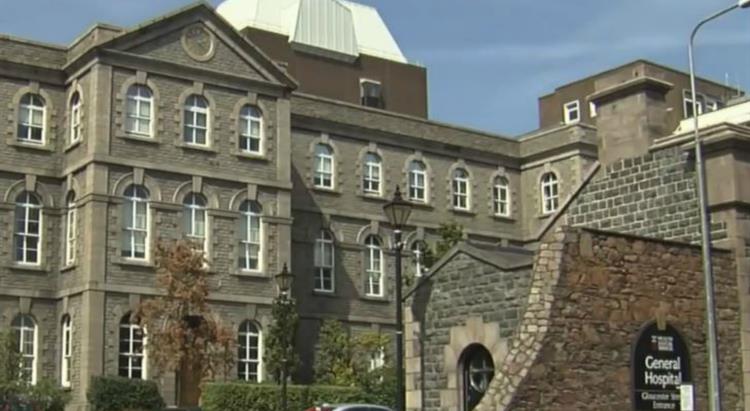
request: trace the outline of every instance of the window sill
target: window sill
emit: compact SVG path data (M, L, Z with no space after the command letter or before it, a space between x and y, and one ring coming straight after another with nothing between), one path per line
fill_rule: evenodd
M41 144L26 142L22 142L14 138L15 139L9 139L8 145L14 146L19 148L35 150L42 151L50 152L54 152L54 148L48 145L47 143Z
M118 265L125 266L144 268L149 268L154 269L157 267L153 263L147 260L131 259L123 257L118 257L113 263Z
M263 153L255 153L240 151L235 151L234 155L241 159L245 160L268 161L269 161L269 158Z
M76 268L77 268L77 263L73 262L73 263L66 265L60 269L61 274L62 273L73 270Z
M545 219L555 214L556 212L556 210L548 212L545 213L541 213L537 215L537 218L541 219Z
M501 221L510 222L514 222L517 220L509 215L503 215L493 214L491 215L494 220Z
M428 210L433 210L434 208L431 204L424 202L416 202L412 200L407 200L410 205L415 208L420 208Z
M191 144L180 141L180 143L178 143L178 146L183 149L190 150L198 151L213 154L217 154L218 152L217 150L208 145L205 145Z
M470 216L475 216L478 214L477 213L469 209L462 209L456 208L452 208L449 210L453 212L453 213L465 215Z
M269 278L269 276L260 271L254 271L240 270L233 273L236 276L246 278L267 279Z
M330 291L318 290L313 289L312 291L312 295L320 297L333 298L338 298L338 296L335 292L335 290Z
M46 274L48 270L45 266L38 264L31 264L15 263L5 266L12 270L22 271L35 273L42 274Z
M150 136L143 134L125 133L118 133L116 136L119 138L130 140L136 142L151 144L157 145L161 143L153 137L148 137Z
M333 188L329 188L314 186L312 186L312 189L317 192L321 193L337 195L341 195L343 193L342 192L338 190Z
M376 302L381 303L388 303L391 301L385 296L377 296L365 295L360 297L360 299L368 301Z
M77 147L82 144L82 139L80 139L76 141L69 144L64 148L64 152L67 152Z

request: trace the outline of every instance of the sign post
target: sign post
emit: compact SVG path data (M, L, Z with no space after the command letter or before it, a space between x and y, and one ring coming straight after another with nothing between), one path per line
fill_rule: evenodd
M633 380L633 402L635 411L672 410L692 410L692 391L689 401L683 401L681 386L691 384L690 360L687 345L677 330L668 324L661 330L655 322L645 327L641 332L635 343L632 360ZM691 406L683 409L683 404Z

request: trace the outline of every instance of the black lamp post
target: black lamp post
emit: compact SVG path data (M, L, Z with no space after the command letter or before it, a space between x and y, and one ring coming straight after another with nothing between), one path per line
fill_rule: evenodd
M396 310L396 374L397 396L396 401L397 407L397 411L405 411L404 359L404 330L402 306L402 271L401 250L403 249L402 236L402 230L408 220L412 210L411 204L403 199L397 185L392 201L387 204L383 207L384 212L394 230L394 249L396 258L395 265L395 276L396 288L395 292Z
M289 303L291 286L293 281L293 274L288 270L286 262L281 272L275 275L275 279L279 289L279 303L285 305ZM294 336L284 336L282 351L283 353L282 359L281 376L282 389L281 393L282 411L288 411L287 396L287 379L289 354L289 349L290 343L289 338Z

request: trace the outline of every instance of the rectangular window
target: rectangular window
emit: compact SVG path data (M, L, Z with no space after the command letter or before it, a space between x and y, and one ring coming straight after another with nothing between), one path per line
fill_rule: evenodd
M241 228L243 235L241 242L240 268L247 271L260 271L261 235L261 224L259 215L249 214L244 214L242 220L242 226Z
M580 120L580 105L578 100L575 100L564 104L564 123L569 124L577 122Z
M508 188L507 184L499 183L494 185L493 189L494 209L494 214L498 216L509 216Z
M688 90L683 90L683 106L684 118L693 118L693 101L691 92ZM705 97L699 93L698 96L697 105L696 103L698 115L702 115L704 111L704 101Z
M75 262L77 234L76 231L77 210L74 205L70 204L67 211L66 218L66 257L65 261L66 265L71 265Z
M595 103L593 102L589 102L589 113L591 118L595 118L597 115L597 107Z
M62 333L62 342L61 385L64 387L70 387L71 383L71 367L72 349L71 345L72 341L72 331L71 320L69 316L66 316L63 322Z
M368 296L374 296L379 297L383 296L382 259L382 250L377 246L368 245L366 264L366 273L367 277L365 294Z
M409 196L410 200L420 202L425 202L426 196L425 184L426 178L426 173L422 170L411 170L409 176Z
M361 79L360 81L361 97L361 104L368 107L381 108L381 109L385 107L383 99L381 83L373 80L369 80Z
M123 226L122 256L127 258L138 259L146 259L147 242L148 234L148 203L144 201L126 199L123 205L123 215L124 219Z
M319 146L316 150L314 180L314 186L320 188L333 189L333 184L334 158L330 149L326 146Z
M364 193L380 195L381 169L380 159L376 156L368 153L364 169L363 184Z
M325 232L316 241L314 253L314 259L315 273L314 288L316 291L329 292L334 292L334 278L333 274L334 266L334 258L333 241L329 233Z

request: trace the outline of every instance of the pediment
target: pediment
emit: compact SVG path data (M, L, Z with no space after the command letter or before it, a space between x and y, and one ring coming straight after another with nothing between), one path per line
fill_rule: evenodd
M294 89L297 83L256 47L205 4L198 4L139 26L98 47L106 48L176 64L240 76L254 80L284 85Z

